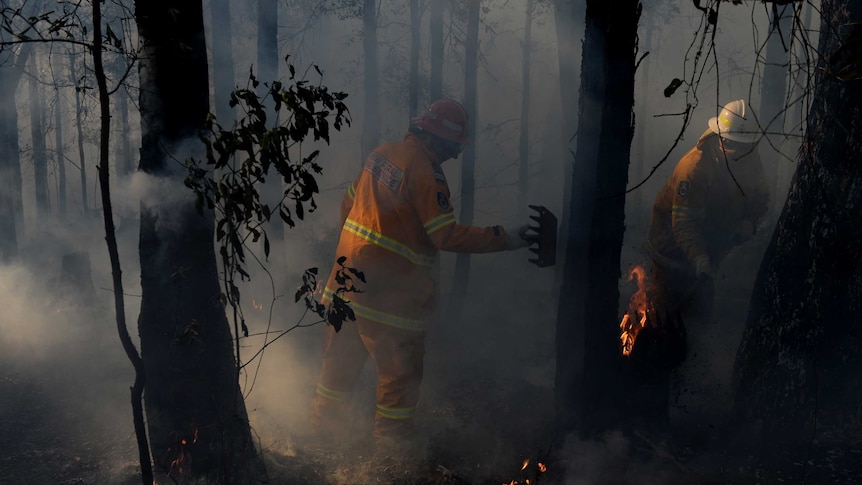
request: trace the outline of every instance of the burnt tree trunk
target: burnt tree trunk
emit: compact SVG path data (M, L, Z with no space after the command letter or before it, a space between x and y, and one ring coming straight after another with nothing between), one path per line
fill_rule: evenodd
M737 354L734 371L735 415L747 422L762 422L765 437L772 443L782 439L792 443L810 443L829 435L817 433L831 428L839 431L856 417L862 401L862 377L858 371L862 363L862 320L859 312L862 307L862 224L862 102L862 86L858 77L862 44L862 3L848 0L824 0L821 4L820 59L798 167L755 282L744 334Z
M169 197L147 197L141 206L140 251L142 297L139 331L146 377L145 408L155 470L187 484L195 480L210 483L248 483L257 478L258 457L250 433L249 421L240 388L231 332L221 300L213 240L213 213L197 213L193 193L180 202L176 200L183 192L184 169L172 158L203 157L199 136L208 112L208 81L201 1L173 2L166 0L138 0L135 15L144 51L139 64L142 143L140 169L161 182L157 186L172 187Z
M578 110L579 69L577 63L581 53L579 49L581 42L580 29L575 27L583 27L584 0L554 0L554 19L557 42L559 78L558 84L561 116L561 142L558 162L564 166L562 211L558 236L561 241L567 241L572 184L571 172L573 166L574 144ZM561 285L565 266L560 264L555 267L555 282ZM558 244L557 261L565 261L566 244ZM573 344L578 349L582 348L582 344L578 344L569 336L566 345L571 353ZM572 368L575 373L580 372Z
M476 155L475 132L478 114L477 85L479 42L479 25L481 0L467 0L467 26L465 48L465 90L464 107L469 114L467 132L474 137L474 142L464 146L461 164L461 208L459 222L465 225L472 225L474 212L475 190L475 169ZM453 284L448 309L448 320L456 320L460 317L469 282L470 253L458 253L456 258Z
M625 193L633 128L634 83L637 28L641 7L639 0L612 2L588 0L586 4L586 27L582 59L579 119L592 120L579 128L573 177L568 238L563 283L560 294L557 327L557 355L556 402L563 430L571 430L577 415L581 431L586 434L601 432L614 425L621 414L620 383L623 373L619 342L618 317L620 259L624 230ZM566 346L583 342L583 354L572 351ZM583 358L582 366L572 361Z
M115 110L118 118L117 147L117 154L116 169L119 176L128 176L134 173L136 169L132 153L130 137L130 126L129 117L128 94L121 88L116 94L117 101Z
M444 23L442 15L448 0L436 0L430 2L430 60L431 68L430 72L429 89L430 103L442 97L443 87L444 38L443 31Z
M265 96L267 88L264 84L269 85L277 80L279 59L278 44L278 22L279 6L277 0L258 0L258 28L257 37L258 49L257 53L258 77L261 83L258 89L259 96ZM285 226L281 218L276 216L271 218L266 225L266 229L271 245L272 251L270 255L275 257L274 266L280 269L284 266L284 237ZM283 199L284 191L282 180L276 173L264 182L262 189L262 197L272 209ZM278 121L271 98L266 105L267 127L274 127ZM279 212L273 210L274 215Z
M230 0L211 0L211 29L213 70L214 112L219 123L226 128L232 127L235 119L234 111L230 104L230 96L235 87L235 73L233 64L231 15ZM259 50L268 52L266 56L259 55L259 68L263 69L260 63L263 57L273 57L270 44L276 45L276 39L261 38L263 31L270 29L268 24L266 29L260 26L258 41ZM263 13L272 17L271 22L275 22L277 14L277 3L260 1L258 7ZM272 12L271 4L276 6L276 12ZM275 78L261 78L269 82ZM266 74L275 76L271 71ZM276 50L274 57L278 58Z
M527 0L525 19L524 36L522 50L522 91L519 148L518 203L517 208L518 220L526 220L527 199L529 168L529 141L530 87L532 36L532 21L534 6L534 0Z
M16 91L31 49L28 45L24 45L13 65L0 66L0 262L8 263L17 257L18 249L16 222L19 217L17 209L21 202L21 188L18 116L16 101Z
M29 77L29 103L31 143L31 151L35 188L35 196L37 215L41 218L51 213L48 187L48 167L44 128L44 107L42 91L38 79L38 64L37 57L33 55L31 65L32 71Z
M120 340L123 348L134 368L135 379L130 391L133 422L138 449L142 483L148 485L155 483L147 438L142 398L145 385L145 374L143 362L129 334L126 322L122 274L113 216L109 177L110 117L110 102L101 48L102 32L102 17L101 2L96 1L92 3L93 22L93 48L91 52L93 57L94 73L97 84L100 113L99 158L98 172L103 206L102 212L107 246L111 266L114 295L115 319ZM85 268L89 288L94 300L95 292L90 275L90 266L88 253L72 253L63 259L64 269L68 266L78 269L77 273L83 273Z
M766 46L766 53L761 84L761 101L758 116L760 124L766 133L766 142L759 144L767 173L773 173L774 182L770 191L777 196L784 185L781 167L787 163L778 152L783 145L786 108L787 79L790 68L790 47L794 10L792 5L778 5L774 4L770 7L770 24Z
M62 126L63 122L62 117L62 98L60 94L59 88L55 88L55 95L54 111L55 119L54 125L55 139L55 154L58 171L58 201L57 208L59 217L64 220L66 215L67 203L66 178L66 167Z
M421 23L420 0L410 0L410 19L411 41L410 60L408 78L408 113L410 118L417 116L418 106L419 80L419 60L421 33Z
M83 213L86 217L89 215L87 192L87 184L86 161L84 147L82 99L81 101L83 87L80 85L80 81L76 75L76 69L77 55L73 54L70 59L70 74L72 79L76 86L75 93L76 122L77 134L77 143L79 159L80 179L80 185Z
M363 7L363 41L364 63L364 118L362 140L362 157L359 159L364 161L365 156L379 144L381 130L379 117L377 42L377 21L376 8L377 0L365 0Z

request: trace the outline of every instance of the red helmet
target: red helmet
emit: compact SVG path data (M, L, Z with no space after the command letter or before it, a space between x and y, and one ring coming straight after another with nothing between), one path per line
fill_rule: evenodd
M418 128L431 133L449 141L461 144L465 144L469 142L467 131L468 114L464 107L458 102L452 99L444 98L432 103L427 110L422 116L416 117L411 120Z

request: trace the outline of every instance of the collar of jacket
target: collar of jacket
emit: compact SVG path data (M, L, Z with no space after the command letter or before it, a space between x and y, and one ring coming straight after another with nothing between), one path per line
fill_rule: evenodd
M431 161L434 163L439 163L436 153L430 148L423 143L417 136L412 133L407 133L403 140L406 142L416 144L427 157Z

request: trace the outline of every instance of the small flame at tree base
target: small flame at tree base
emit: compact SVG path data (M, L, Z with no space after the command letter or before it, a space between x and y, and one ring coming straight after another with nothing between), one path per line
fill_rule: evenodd
M503 482L502 485L533 485L538 482L530 479L524 479L523 481L519 480L512 480L509 482ZM547 470L547 466L541 462L537 462L536 466L537 470L537 474L545 473ZM530 459L525 459L522 464L521 471L525 471L530 463Z
M651 306L647 295L647 291L646 272L643 266L637 264L629 273L628 281L636 280L638 290L631 297L627 313L623 316L619 326L620 332L621 351L623 356L630 356L639 333L646 325L648 321L648 314Z

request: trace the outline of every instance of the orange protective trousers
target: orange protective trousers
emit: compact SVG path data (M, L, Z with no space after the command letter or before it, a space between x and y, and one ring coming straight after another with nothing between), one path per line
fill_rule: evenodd
M378 382L376 393L377 411L375 416L374 437L379 445L383 440L403 438L409 432L420 396L420 386L423 375L423 362L425 346L425 333L400 329L377 322L357 317L355 322L345 322L340 331L336 333L331 325L327 325L323 346L322 365L315 397L312 404L312 425L328 435L336 434L343 424L350 394L361 373L364 364L369 353L377 365Z

